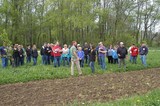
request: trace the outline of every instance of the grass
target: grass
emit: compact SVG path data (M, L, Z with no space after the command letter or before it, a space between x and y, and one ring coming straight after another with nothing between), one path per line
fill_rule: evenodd
M125 98L118 100L110 102L104 103L79 103L73 102L75 103L70 105L73 106L82 106L80 105L87 106L160 106L160 89L155 89L157 90L154 90L144 95L137 95L133 97L129 98Z
M53 65L47 65L47 66L39 64L41 63L40 57L39 55L38 61L38 65L36 66L32 66L32 63L28 64L26 64L23 66L15 68L13 68L10 66L5 69L4 69L0 67L0 84L4 84L22 82L26 82L35 80L50 79L59 79L66 78L70 77L70 67L64 67L62 66L58 68L54 68ZM158 50L153 50L148 53L147 61L148 67L145 67L141 64L140 57L138 57L138 63L136 64L132 64L128 62L130 60L127 60L127 70L125 71L132 71L145 69L149 68L153 68L160 67L159 61L160 63L159 54L160 54ZM105 71L100 70L100 66L97 65L97 62L95 67L96 69L96 73L94 74L101 74L106 73L119 72L123 71L123 69L119 69L118 66L119 65L111 64L107 64L107 70ZM91 74L91 70L86 64L83 69L82 67L83 75L89 75ZM75 76L79 75L78 74L76 68L75 69Z

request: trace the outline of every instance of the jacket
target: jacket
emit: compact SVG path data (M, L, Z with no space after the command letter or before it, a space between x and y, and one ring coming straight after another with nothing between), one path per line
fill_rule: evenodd
M117 50L118 57L121 59L127 58L126 57L126 56L128 53L127 49L124 47L119 47Z

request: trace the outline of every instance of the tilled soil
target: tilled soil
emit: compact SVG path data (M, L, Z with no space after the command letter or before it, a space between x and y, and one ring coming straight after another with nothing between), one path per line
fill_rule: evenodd
M123 97L129 97L138 94L143 94L151 90L158 88L160 88L160 68L156 68L158 69L153 69L137 71L120 73L115 73L99 75L82 76L78 77L73 77L65 79L47 80L37 81L25 83L21 83L4 85L0 85L0 106L44 106L53 105L53 106L57 105L61 106L63 105L70 104L75 101L80 102L107 102L107 101L119 99Z

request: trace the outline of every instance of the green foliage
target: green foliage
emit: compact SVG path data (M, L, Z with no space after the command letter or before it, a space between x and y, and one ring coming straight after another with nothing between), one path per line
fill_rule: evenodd
M0 40L4 42L2 43L5 45L11 45L11 41L9 40L8 35L4 29L2 34L0 34Z
M159 1L153 1L152 5L149 0L138 1L128 0L129 1L123 0L1 0L0 9L0 30L5 29L10 39L13 43L21 43L25 45L28 44L36 44L40 47L44 42L53 42L56 40L60 40L61 43L67 43L69 44L72 40L76 40L82 43L87 42L95 43L96 42L103 41L107 44L111 44L116 43L119 41L123 41L123 38L125 38L126 44L135 43L135 40L129 40L132 39L130 35L138 35L136 39L136 37L132 38L137 40L136 42L143 40L149 41L154 37L153 31L149 32L150 29L154 29L160 18L159 17ZM139 32L143 29L145 29L145 34ZM143 28L143 27L147 26L147 29ZM152 45L152 41L148 43ZM144 6L146 8L141 8ZM143 22L145 23L143 26Z

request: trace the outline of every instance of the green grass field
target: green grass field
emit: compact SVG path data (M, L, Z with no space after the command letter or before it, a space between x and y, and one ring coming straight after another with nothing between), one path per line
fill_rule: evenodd
M0 67L0 84L14 83L19 82L26 82L35 80L48 79L58 79L70 77L70 67L64 67L62 66L58 68L54 68L53 65L41 65L41 59L39 55L38 64L37 66L32 66L32 62L31 64L26 64L23 66L15 68L13 68L10 66L5 69L4 69ZM147 61L148 67L145 67L141 64L140 57L138 57L138 63L136 64L129 63L129 57L128 55L127 64L127 70L125 71L132 71L144 69L149 68L153 68L160 67L160 63L159 54L160 54L158 50L154 50L150 51L147 57ZM96 63L95 67L96 69L96 73L94 74L99 74L116 72L120 72L124 71L122 67L122 69L118 68L118 65L116 64L107 64L107 69L106 71L102 71L100 68L100 66ZM87 66L89 65L85 65L83 69L82 67L83 75L91 75L91 71L90 67ZM75 69L75 76L79 75L77 73L76 67Z
M76 100L73 104L69 104L69 106L82 106L80 105L87 106L160 106L160 89L156 89L156 90L151 91L146 94L142 95L137 95L130 98L123 98L119 100L109 102L105 103L98 103L100 102L96 103L98 102L94 103L76 103Z
M32 63L28 64L26 64L23 66L15 68L13 68L10 66L5 69L1 68L0 69L0 84L4 84L21 82L25 82L37 80L48 79L58 79L67 78L71 76L70 73L70 67L64 67L62 66L58 68L54 68L53 65L49 65L45 66L46 65L41 65L41 60L39 55L38 64L37 66L33 66ZM159 89L152 91L144 95L138 95L130 98L126 98L119 100L109 102L105 103L97 103L99 102L89 104L83 103L77 104L76 102L71 105L74 106L80 106L78 105L91 106L160 106L160 89ZM155 68L160 67L160 61L159 57L160 51L156 50L151 50L148 55L147 57L147 61L148 67L145 67L141 64L140 57L138 57L138 63L136 64L129 63L129 57L127 60L127 70L125 71L134 71L151 68ZM111 64L107 64L107 70L105 71L100 70L100 66L97 65L97 62L96 65L96 73L94 74L100 74L118 72L123 72L124 70L118 68L118 65ZM91 69L86 64L84 68L82 68L83 74L84 75L92 75L91 73ZM77 70L75 68L75 77L78 76Z

